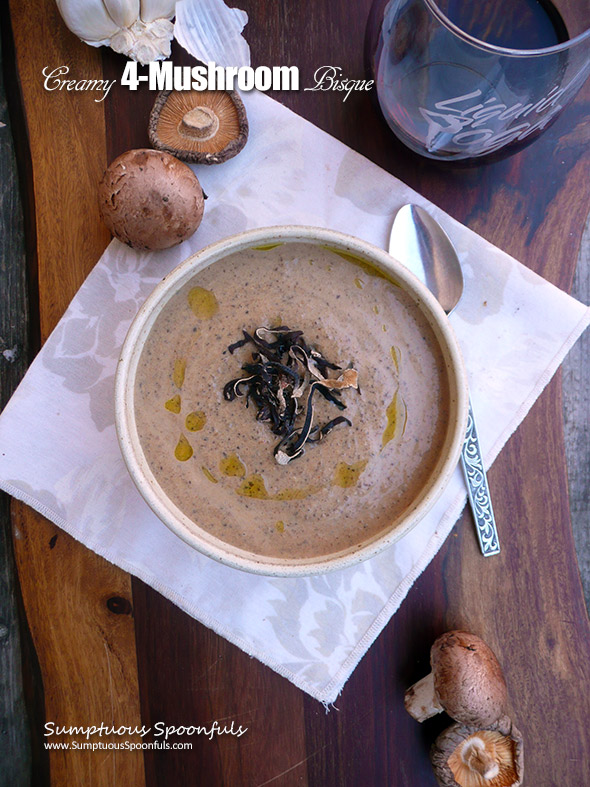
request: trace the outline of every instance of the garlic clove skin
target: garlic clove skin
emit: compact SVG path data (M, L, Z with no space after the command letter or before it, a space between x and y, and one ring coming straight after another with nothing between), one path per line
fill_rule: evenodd
M251 62L249 45L241 33L248 20L247 13L237 8L229 8L223 0L179 0L176 5L175 37L178 43L195 58L205 63L212 60L219 66L249 66Z
M176 0L141 0L141 20L146 24L157 19L171 20L175 14Z
M125 28L129 27L139 18L140 12L140 4L139 0L102 0L107 11L110 16L116 24L118 28Z
M108 45L115 51L137 61L143 65L169 57L174 29L171 20L175 12L175 3L168 0L138 0L56 0L58 8L68 28L86 43L92 46Z
M102 0L57 0L57 6L64 21L69 29L80 38L91 45L98 46L109 40L118 31L118 26L108 13Z

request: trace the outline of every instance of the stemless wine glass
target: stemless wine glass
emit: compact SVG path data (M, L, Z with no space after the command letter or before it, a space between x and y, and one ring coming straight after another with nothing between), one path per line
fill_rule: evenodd
M579 90L590 72L590 6L587 0L561 0L559 10L546 0L393 0L374 0L367 29L367 53L374 76L379 104L391 129L409 147L421 155L440 160L456 160L507 155L530 143L553 122Z

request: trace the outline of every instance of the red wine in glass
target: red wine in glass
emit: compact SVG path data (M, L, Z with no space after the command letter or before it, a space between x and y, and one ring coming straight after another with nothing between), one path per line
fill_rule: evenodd
M567 40L569 36L564 22L558 10L550 0L509 0L505 3L494 0L439 0L438 7L452 23L465 32L477 39L496 46L517 50L535 50L553 46Z
M568 41L568 30L556 7L548 0L440 0L435 5L433 0L375 0L367 30L367 52L376 82L379 102L386 120L394 132L406 145L422 155L440 160L467 161L503 157L529 144L552 122L575 93L586 76L576 70L572 77L570 53L567 48L547 53L540 51Z

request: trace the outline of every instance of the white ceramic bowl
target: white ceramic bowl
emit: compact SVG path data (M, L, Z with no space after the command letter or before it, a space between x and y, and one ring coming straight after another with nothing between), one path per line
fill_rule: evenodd
M468 404L466 376L458 344L444 312L434 297L416 277L384 251L362 240L333 231L303 226L278 226L245 232L209 246L184 261L162 280L141 308L130 328L123 347L117 373L115 398L117 431L123 456L137 488L155 513L172 531L197 550L227 565L250 572L278 576L298 576L321 573L346 567L371 557L406 535L431 508L447 484L458 462L466 428ZM134 416L134 389L138 362L146 339L164 306L198 271L233 253L255 246L280 242L304 242L331 246L365 259L375 267L391 275L416 301L432 328L439 345L448 375L450 401L447 432L443 447L434 470L423 489L404 514L392 527L369 540L333 554L298 560L265 557L233 546L216 538L193 522L163 491L151 471L144 455Z

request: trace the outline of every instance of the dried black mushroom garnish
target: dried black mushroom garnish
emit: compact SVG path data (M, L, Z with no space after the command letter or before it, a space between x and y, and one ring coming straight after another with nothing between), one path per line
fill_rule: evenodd
M319 393L341 410L347 408L340 395L344 388L358 388L358 372L351 368L345 369L325 359L320 352L305 342L302 331L281 326L276 328L257 327L252 335L243 329L243 338L227 347L230 353L247 344L255 346L250 361L242 365L243 375L228 382L224 387L223 396L228 402L244 396L247 407L251 399L257 407L257 420L268 422L273 433L282 438L274 449L275 461L283 466L303 454L305 444L319 442L337 426L343 424L351 426L351 421L341 414L322 426L313 425L314 415L314 393ZM329 371L341 372L337 378L326 377Z

